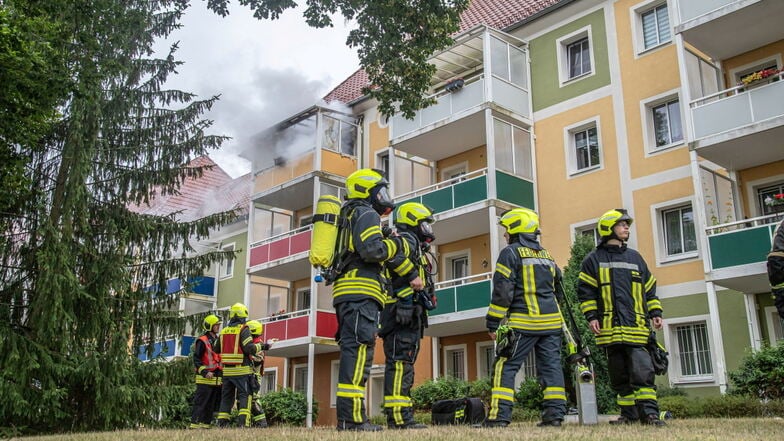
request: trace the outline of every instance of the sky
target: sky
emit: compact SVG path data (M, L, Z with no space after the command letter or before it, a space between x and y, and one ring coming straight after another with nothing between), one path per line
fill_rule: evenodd
M344 43L353 23L346 23L342 16L333 17L335 27L322 29L309 28L302 16L302 8L287 10L277 21L254 19L249 9L232 2L229 15L225 18L207 10L205 1L193 0L181 22L183 27L155 47L159 56L163 56L172 42L180 42L175 58L183 63L166 83L167 87L194 93L201 99L220 94L220 99L204 117L215 121L209 133L231 136L231 140L225 142L220 150L209 154L231 177L237 177L250 171L250 163L238 156L240 149L248 143L248 138L262 130L319 102L323 96L358 69L359 63L356 50L347 47Z

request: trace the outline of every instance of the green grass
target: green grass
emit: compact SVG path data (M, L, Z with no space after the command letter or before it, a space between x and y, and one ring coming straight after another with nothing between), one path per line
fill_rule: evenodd
M278 427L263 429L212 429L208 431L166 430L102 432L23 438L29 440L44 441L116 441L120 440L173 441L208 440L257 441L261 439L317 441L374 440L426 441L435 440L464 441L478 441L490 439L547 441L602 440L646 441L659 440L738 440L759 441L780 439L784 431L784 420L764 418L749 419L710 419L670 420L666 428L635 426L616 427L605 423L594 426L584 426L569 424L561 428L537 428L534 423L515 423L505 429L477 429L467 426L431 427L425 430L409 431L385 431L377 433L356 433L338 432L332 428L317 428L313 429Z

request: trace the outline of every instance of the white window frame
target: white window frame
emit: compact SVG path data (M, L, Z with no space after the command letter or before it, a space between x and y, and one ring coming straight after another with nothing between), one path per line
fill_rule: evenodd
M578 122L564 128L564 141L565 153L567 160L567 178L581 176L604 169L603 151L601 139L600 120L599 115L586 120ZM577 133L589 130L593 127L596 131L598 153L599 155L599 163L583 169L578 169L578 164L575 137Z
M225 280L233 278L236 261L236 257L232 257L229 259L221 261L219 271L219 280ZM236 251L236 242L232 242L225 244L221 245L221 251Z
M570 225L570 230L574 232L571 238L571 244L573 245L575 241L575 236L579 234L582 235L583 232L588 231L593 231L594 241L595 246L599 244L600 237L596 228L597 223L598 219L587 221Z
M295 295L295 308L296 310L300 310L309 309L310 307L311 306L305 307L303 307L300 303L300 293L301 293L305 291L310 291L310 302L312 306L313 298L313 292L310 286L307 287L303 287L296 290Z
M768 337L768 341L770 346L774 347L784 341L784 326L781 319L775 306L768 306L763 309L764 313ZM781 332L781 338L777 338L777 326L778 328L778 332Z
M755 196L746 198L748 213L752 214L752 217L757 217L762 215L760 208L757 204L756 196L759 188L773 185L784 179L784 174L778 174L773 176L769 176L764 178L752 181L746 182L744 186L745 194L749 195L753 195Z
M331 380L330 395L330 408L336 408L336 401L337 387L339 375L339 369L340 359L331 361L330 366L331 366L330 373Z
M269 384L269 382L264 383L264 379L269 377L267 375L271 373L275 375L275 381L272 387L272 391L277 391L278 389L277 379L278 379L278 367L273 367L271 368L265 368L264 373L262 377L262 388L261 392L263 394L269 391L268 389L264 389L264 386Z
M595 75L596 71L596 66L594 54L594 44L592 36L592 27L588 25L556 40L556 48L560 87L562 87L575 82ZM588 49L590 61L590 71L574 77L569 77L569 65L568 46L585 38L588 40Z
M447 176L452 174L456 171L462 171L462 174L468 174L468 163L469 162L465 161L445 168L441 170L440 175L440 181L438 182L443 182L447 181L451 179L459 180L460 177L451 178Z
M305 376L304 393L307 393L307 375L308 363L302 363L300 364L294 364L292 371L292 378L291 389L295 391L297 390L296 387L297 376L298 370L305 369L306 374Z
M443 376L450 376L448 371L449 365L447 356L453 352L460 351L464 352L463 353L463 371L466 377L461 380L467 380L468 376L468 368L467 345L465 344L456 345L444 346L443 351Z
M782 58L780 54L776 54L739 66L729 70L729 77L734 84L741 82L741 77L760 70L769 65L775 63L778 69L782 67Z
M491 365L494 360L494 349L495 345L493 341L485 341L481 342L477 342L475 346L476 346L477 374L477 379L488 378L492 377L492 365L489 372L484 372L485 368L483 364L485 351L489 348L493 348L493 354L490 360L489 359Z
M635 51L635 58L651 53L661 48L672 44L674 35L672 8L670 4L666 1L660 0L647 0L630 7L631 22L634 28L632 34ZM647 48L645 46L643 23L643 15L664 5L667 7L670 29L670 36L669 40L659 42L659 43Z
M646 158L660 153L668 151L674 148L686 146L687 142L686 123L684 119L685 113L683 102L677 89L672 90L644 100L640 102L643 133L643 141L645 146ZM656 146L655 132L655 128L653 116L653 108L675 100L678 100L680 111L681 126L683 134L683 138L679 141L660 146Z
M686 197L655 204L650 206L652 222L656 233L654 245L656 256L657 266L665 266L668 264L674 264L695 259L700 257L700 233L698 230L699 226L695 221L695 234L697 245L697 250L691 251L676 255L668 255L666 249L666 239L662 217L663 212L671 209L675 209L686 205L690 205L694 214L696 215L695 202L691 197Z
M310 214L308 215L304 215L299 217L297 222L298 228L301 228L313 224L313 216L314 215Z
M391 148L385 148L380 150L375 153L375 168L385 171L388 177L392 175L391 164L392 153ZM386 171L382 165L384 160L387 160L387 164Z
M665 322L665 330L664 335L666 348L669 353L670 367L668 371L669 381L671 385L685 386L692 385L702 387L709 383L717 384L718 380L717 372L718 372L714 348L716 347L711 330L711 322L709 314L691 316L674 318L668 318ZM677 326L703 323L706 325L708 341L710 347L712 374L702 376L686 377L681 375L680 357L679 356L680 351L675 334Z
M471 275L472 262L470 249L465 249L457 251L443 254L443 259L445 271L448 271L448 273L445 272L446 277L445 280L454 280L455 278L452 269L452 261L466 256L467 260L468 275Z

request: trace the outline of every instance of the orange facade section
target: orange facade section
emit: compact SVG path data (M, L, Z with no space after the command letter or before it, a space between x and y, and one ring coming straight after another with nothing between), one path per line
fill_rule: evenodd
M279 186L295 178L306 174L313 171L314 167L314 152L310 152L296 158L287 160L284 165L270 168L259 173L255 176L254 183L254 193L262 192L274 187Z
M341 176L347 176L358 169L356 157L343 155L339 153L328 150L322 150L322 163L321 170L333 174Z

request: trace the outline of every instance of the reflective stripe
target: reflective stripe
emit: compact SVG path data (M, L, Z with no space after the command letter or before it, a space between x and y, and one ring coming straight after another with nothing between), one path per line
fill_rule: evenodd
M403 275L407 274L412 271L414 267L413 263L409 260L405 259L400 265L394 268L392 268L394 272L398 274L399 275Z
M540 311L536 293L537 289L535 276L534 265L522 265L522 277L524 297L527 308L531 315L538 315Z
M647 302L647 307L648 311L656 310L660 310L662 309L661 302L657 299L653 299L648 301Z
M493 387L491 390L491 396L495 401L495 399L509 401L514 401L514 390L510 388L498 387Z
M501 379L503 370L503 366L508 358L505 357L498 357L495 364L492 379L492 383L493 389L501 389ZM493 420L497 419L499 410L499 401L500 397L495 395L496 394L491 394L491 399L490 410L489 414L488 419Z
M566 401L566 396L565 387L552 386L550 387L546 387L543 392L543 400L561 400Z
M493 317L500 318L504 318L508 309L507 307L502 307L495 305L491 303L488 308L488 312L487 314Z
M643 296L642 289L642 285L638 282L633 281L631 286L632 290L632 297L634 301L635 323L638 327L642 327L646 325L645 321L646 317L644 306ZM638 275L635 271L632 275Z
M383 406L386 408L399 407L412 407L412 402L411 398L403 396L384 396L384 402Z
M360 238L363 242L369 240L367 239L373 236L373 235L377 235L382 236L382 232L380 226L379 226L374 225L369 227L362 232L360 234Z
M589 301L581 302L580 307L581 311L583 314L587 312L596 310L598 309L596 300L587 300Z
M247 375L253 373L253 368L249 365L245 366L239 365L241 366L225 366L223 372L223 377L229 377Z
M600 329L600 335L596 337L596 343L599 345L606 345L612 343L631 343L645 345L647 342L650 331L644 327L640 328L634 327L617 326L612 328Z
M598 284L596 280L585 272L580 272L579 275L579 279L584 282L592 286L593 287L598 287Z
M635 391L635 400L656 400L657 398L656 390L652 388L641 388Z
M602 268L607 268L607 269L611 268L631 270L635 271L639 271L639 267L636 263L620 262L599 262L599 267Z
M617 404L620 406L634 406L635 404L635 396L636 395L632 394L631 395L623 396L617 395L616 400Z
M365 388L360 386L351 384L339 383L338 386L336 395L340 397L350 398L357 397L363 397L364 395Z
M612 302L612 289L610 285L610 272L608 267L604 267L599 269L601 287L602 299L604 307L604 311L603 322L601 328L606 329L612 328L613 303Z
M511 313L508 324L511 328L534 331L560 329L563 323L563 319L560 313L556 312L557 313L552 313L534 316L522 313Z
M496 272L497 272L505 278L509 278L511 274L511 270L507 267L500 263L496 263Z
M650 291L656 283L656 281L655 277L651 276L650 276L649 280L646 282L645 287L645 291L646 293Z
M195 374L195 384L203 384L213 386L219 386L223 383L221 377L214 377L210 379L206 378L199 374Z

